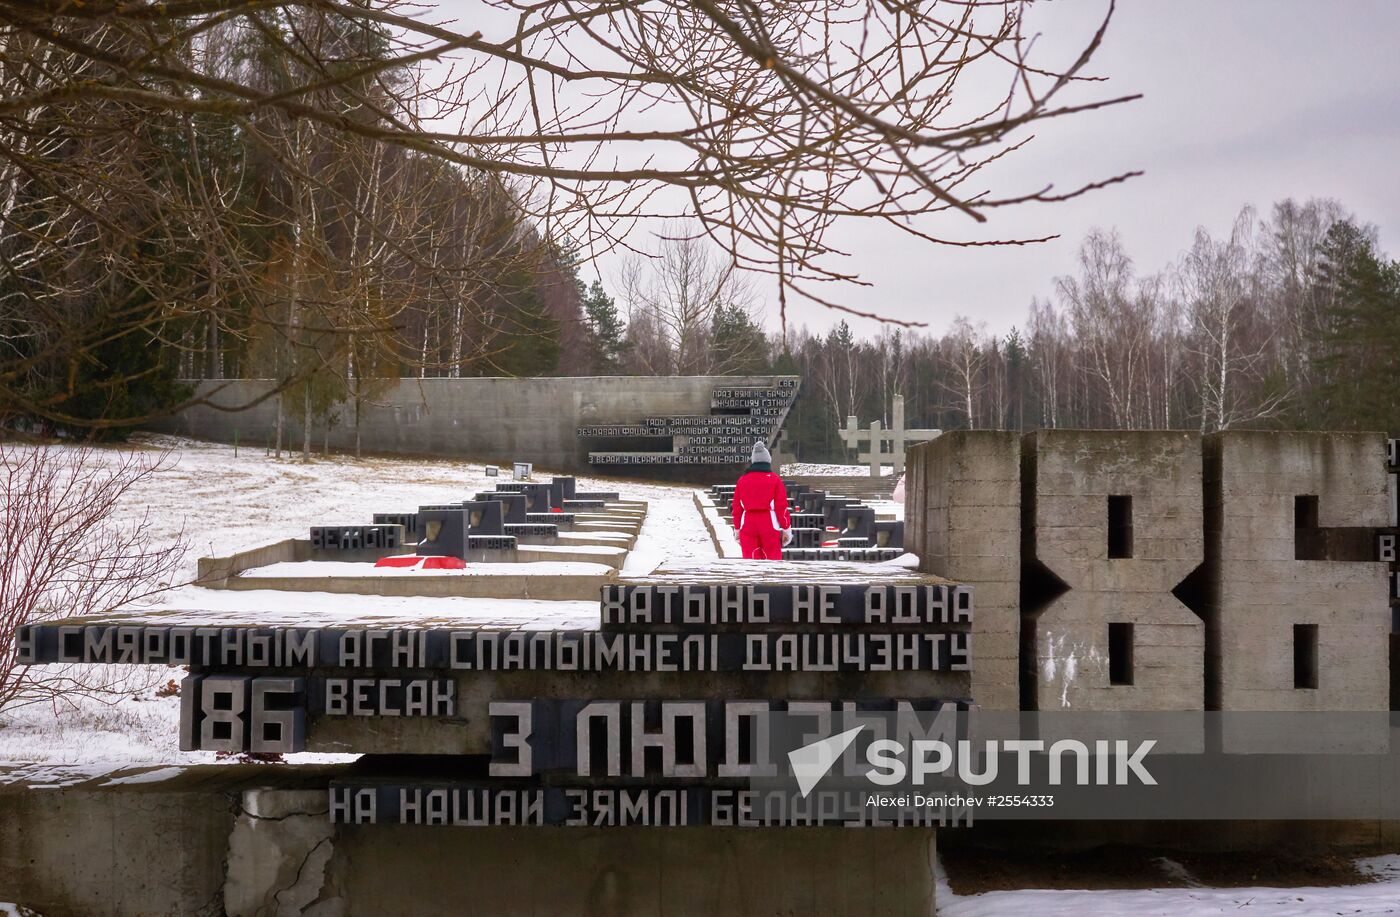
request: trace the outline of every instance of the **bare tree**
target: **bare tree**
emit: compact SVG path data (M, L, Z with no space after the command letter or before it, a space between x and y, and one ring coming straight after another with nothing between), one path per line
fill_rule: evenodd
M16 628L46 620L95 614L150 598L174 586L186 548L182 534L169 544L155 543L149 511L125 526L113 520L113 511L143 482L170 465L168 455L137 452L102 453L86 447L30 447L0 442L0 529L6 549L0 556L0 707L46 700L57 704L74 693L114 698L133 689L133 672L114 672L112 667L47 667L39 669L17 664Z
M1056 285L1067 305L1086 373L1102 387L1111 425L1119 429L1130 428L1136 420L1142 367L1150 324L1150 300L1135 294L1132 264L1116 232L1106 233L1095 230L1087 237L1080 251L1080 276L1060 278Z
M1183 256L1176 274L1189 319L1189 349L1198 362L1192 377L1199 399L1201 432L1211 432L1275 416L1287 400L1287 391L1270 391L1264 383L1272 353L1271 333L1257 319L1258 292L1254 262L1256 223L1254 210L1247 207L1238 215L1227 240L1215 240L1202 228L1198 228L1191 249Z
M755 300L751 286L703 235L664 240L654 257L634 257L627 262L622 277L622 294L631 316L642 318L644 331L651 322L667 355L667 366L661 374L708 374L725 371L724 358L712 348L711 333L717 319L725 309L737 309L743 316L751 315Z
M0 402L54 422L123 426L142 416L138 407L114 404L97 420L73 412L73 385L48 398L25 382L33 368L93 365L113 335L174 353L235 324L209 313L254 298L257 278L240 272L239 246L226 237L237 210L215 225L187 214L220 194L151 186L149 165L170 153L164 126L185 120L205 132L220 124L259 138L279 123L297 137L351 136L394 150L438 159L509 188L513 208L547 240L570 238L591 255L625 243L637 221L695 221L737 268L771 277L783 317L789 296L856 313L827 290L861 281L842 267L830 233L845 223L873 222L939 245L1023 243L1032 239L968 239L938 223L947 214L975 227L1002 206L1064 200L1127 175L1060 191L1047 180L1027 189L992 189L983 179L983 166L1023 146L1038 124L1134 97L1065 100L1102 41L1108 18L1066 65L1035 52L1022 24L1031 0L949 0L913 5L870 0L678 0L580 5L566 0L490 0L477 32L432 23L428 12L399 0L291 0L232 4L218 0L45 4L0 0L0 179L23 175L24 199L47 203L5 226L15 257L59 262L94 249L108 258L101 271L29 273L1 320L3 339L24 335L24 347L0 350ZM294 324L263 309L266 328L301 337L308 325L307 298L298 292ZM285 389L320 367L314 358L280 381ZM194 241L164 227L200 227ZM54 233L68 219L89 232ZM103 377L112 392L132 380ZM319 179L302 169L303 188ZM90 303L112 302L94 317ZM196 316L209 334L189 330ZM988 97L979 87L1006 86Z
M985 335L985 326L974 327L966 316L956 316L948 333L944 338L950 381L946 387L958 410L965 415L968 429L977 429L979 401L985 388L983 373L987 358L987 348L983 339Z

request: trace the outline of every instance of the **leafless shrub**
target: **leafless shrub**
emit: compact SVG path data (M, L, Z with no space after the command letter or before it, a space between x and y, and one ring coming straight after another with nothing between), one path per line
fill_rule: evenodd
M69 706L76 694L110 700L148 686L132 680L146 677L141 667L90 666L32 667L18 664L15 634L18 627L55 619L96 614L151 598L177 584L186 546L183 531L169 544L155 540L149 508L130 522L118 522L114 512L144 481L171 465L170 454L97 450L90 447L28 446L0 442L0 526L5 550L0 555L0 708L44 701Z

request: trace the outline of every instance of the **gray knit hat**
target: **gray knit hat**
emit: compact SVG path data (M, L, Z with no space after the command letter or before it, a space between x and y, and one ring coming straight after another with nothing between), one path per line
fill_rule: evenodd
M751 459L751 463L771 463L771 456L764 442L761 440L755 443L752 450Z

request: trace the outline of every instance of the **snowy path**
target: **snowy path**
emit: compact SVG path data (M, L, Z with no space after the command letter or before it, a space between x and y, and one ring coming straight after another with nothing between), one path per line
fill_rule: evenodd
M634 547L623 567L623 575L644 575L650 573L665 561L702 561L715 559L717 555L697 509L694 504L690 488L651 499L647 517Z

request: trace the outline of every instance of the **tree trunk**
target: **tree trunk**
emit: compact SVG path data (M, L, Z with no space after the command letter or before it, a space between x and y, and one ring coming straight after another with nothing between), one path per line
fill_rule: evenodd
M275 456L279 460L282 456L285 422L285 402L284 393L279 393L277 397L276 437Z
M311 389L309 378L306 383L304 399L303 428L302 463L310 463L311 436L312 424Z

